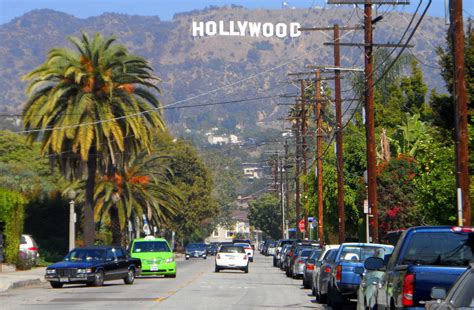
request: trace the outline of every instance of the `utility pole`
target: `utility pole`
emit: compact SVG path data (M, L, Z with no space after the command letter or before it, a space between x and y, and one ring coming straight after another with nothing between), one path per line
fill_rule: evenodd
M456 176L458 208L463 213L458 215L458 224L467 226L471 225L470 181L468 167L468 141L467 118L467 97L465 77L464 52L464 33L462 11L462 0L450 0L450 12L451 22L450 31L452 36L454 59L454 90L455 112L456 136Z
M278 167L280 179L279 185L280 189L280 204L282 212L282 237L284 240L285 236L285 208L284 204L283 179L283 169L282 158L281 160L279 156L278 159Z
M337 69L335 71L335 95L336 117L336 128L337 172L338 195L337 200L339 220L338 218L339 230L339 243L342 244L345 240L345 217L344 194L344 173L343 150L342 114L341 91L341 71ZM339 25L335 23L334 28L334 63L336 68L340 67L340 57L339 34Z
M322 157L323 153L322 146L322 128L321 105L321 88L320 73L320 69L316 69L315 75L316 75L315 87L316 99L316 123L317 127L316 131L317 139L317 194L318 216L318 233L320 241L320 245L323 246L325 242L324 241L324 220L323 197L323 176Z
M290 193L289 184L289 179L288 172L289 164L288 166L289 161L288 156L288 142L286 138L285 140L284 148L285 152L285 187L286 197L285 195L286 200L285 219L285 228L287 228L288 214L288 210L290 205L289 202ZM288 238L287 233L285 230L285 238Z
M364 23L365 59L365 77L366 85L365 90L366 122L367 160L368 182L368 200L370 213L373 215L372 231L372 235L375 243L379 243L378 222L377 186L376 173L376 160L375 137L375 107L374 98L375 92L373 74L373 40L372 17L372 5L370 0L365 2L364 7Z
M299 224L301 214L300 201L300 184L299 180L300 170L300 150L301 146L300 127L300 118L296 116L295 137L296 143L295 147L296 151L295 164L295 206L296 220L295 227L298 227L298 222ZM296 103L295 106L298 112L298 103Z
M301 126L302 140L301 138L302 146L303 172L304 177L307 173L306 142L306 101L305 86L304 81L302 78L300 82L301 94ZM305 207L303 214L304 214L305 231L304 235L307 236L308 234L308 221L307 223L308 213ZM304 182L303 187L303 192L307 194L307 182Z

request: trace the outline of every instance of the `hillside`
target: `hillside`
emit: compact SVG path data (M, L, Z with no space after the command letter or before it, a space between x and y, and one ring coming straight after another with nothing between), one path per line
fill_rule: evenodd
M167 105L229 85L225 88L177 105L189 105L282 93L287 71L304 70L304 64L332 65L332 48L322 45L330 39L321 32L304 33L300 38L228 37L221 36L194 38L191 34L192 21L223 20L243 20L265 22L299 22L305 26L324 26L336 23L343 25L355 25L363 13L345 9L281 10L250 10L233 6L178 14L170 21L162 21L157 17L145 17L109 13L85 19L80 19L70 15L50 10L34 10L0 27L0 107L2 111L17 112L24 99L24 83L19 80L21 76L44 61L47 52L51 47L68 46L66 36L79 35L81 29L90 33L99 31L104 34L113 34L134 53L147 58L162 81L159 85L162 91L160 97L162 104ZM242 104L230 104L208 107L167 110L166 117L174 130L209 128L214 125L232 129L239 123L243 126L252 126L262 120L268 125L270 120L275 120L286 108L275 104L281 100L274 98ZM437 61L435 47L445 44L446 26L441 18L426 17L412 41L414 54L425 63L432 66L422 66L429 88L444 88L438 71L432 67ZM380 43L397 42L411 15L396 13L386 13L383 20L377 24L374 41ZM362 66L362 51L358 48L342 48L343 66ZM346 42L362 42L361 33L347 33L341 41ZM255 79L249 77L261 72ZM235 82L248 78L242 83Z

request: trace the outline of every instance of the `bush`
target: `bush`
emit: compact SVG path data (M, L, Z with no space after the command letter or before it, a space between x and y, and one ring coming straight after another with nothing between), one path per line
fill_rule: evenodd
M13 264L18 263L19 259L18 259L21 234L23 230L24 218L24 207L26 200L21 194L0 188L0 221L4 223L4 255L5 262Z

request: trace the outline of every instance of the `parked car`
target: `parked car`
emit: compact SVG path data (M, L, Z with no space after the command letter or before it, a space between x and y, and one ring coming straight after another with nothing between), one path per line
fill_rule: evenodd
M287 261L287 256L291 248L291 244L285 244L280 252L280 257L279 261L280 261L279 265L281 270L286 271L287 265L286 267Z
M377 288L384 274L384 271L374 270L366 270L365 267L368 262L370 263L370 258L364 262L364 267L355 267L355 273L361 275L361 282L358 289L357 296L357 309L363 310L366 309L375 309L377 302ZM389 255L385 255L385 253L379 252L379 258L387 260L391 253L386 253Z
M322 252L315 263L315 268L312 275L312 292L314 296L316 296L317 301L325 303L327 294L327 284L329 279L330 269L331 264L330 263L331 259L333 260L338 249L340 245L326 245L322 248Z
M369 243L343 243L339 248L334 261L332 265L327 296L327 304L334 309L340 309L350 298L357 299L357 291L361 280L360 275L355 273L355 267L364 267L364 261L370 257L378 257L390 254L393 250L393 246L389 245Z
M206 246L208 248L206 249L208 254L209 255L213 256L217 254L218 248L219 247L218 243L212 243Z
M303 277L304 269L307 260L316 248L312 247L302 247L295 258L294 263L293 269L292 276L295 279L299 279Z
M236 243L246 243L248 244L253 248L251 249L255 250L255 247L253 243L248 239L234 239L231 241L235 244Z
M295 260L298 253L297 247L298 248L305 247L309 248L314 247L319 247L319 243L315 241L309 240L302 241L300 240L294 240L290 249L286 257L286 268L285 270L288 277L292 277L293 275L294 270L293 269Z
M318 248L319 249L313 249L313 250L308 258L305 263L305 264L303 268L303 275L302 273L303 282L302 284L305 289L309 289L312 288L312 276L315 266L315 264L320 255L321 255L322 249Z
M444 288L433 287L431 291L431 297L437 300L427 302L424 309L433 310L440 310L463 309L474 309L474 263L471 263L470 267L461 275L449 291L447 294Z
M254 251L252 247L249 243L234 243L234 245L238 246L242 246L244 249L247 255L249 262L253 262Z
M39 250L38 246L32 236L28 234L22 234L21 237L20 244L19 248L20 254L24 259L28 261L28 263L32 265L36 265L38 261L40 255L39 254Z
M185 248L185 259L188 260L191 258L200 258L207 259L207 253L206 244L202 243L189 243Z
M286 244L292 244L294 240L292 239L281 239L277 242L273 260L273 266L276 267L280 265L281 261L281 253L282 247Z
M269 244L267 250L267 256L274 256L276 251L276 242L272 242L270 243Z
M431 290L434 286L448 290L456 281L460 275L466 270L474 256L474 228L470 227L429 226L410 228L403 232L387 265L381 258L372 258L367 261L371 270L386 270L377 289L377 308L400 308L423 307L426 302L431 300L430 295Z
M52 288L61 288L65 284L70 284L83 283L89 286L102 286L105 281L112 280L123 279L125 284L133 284L136 275L140 274L141 266L141 259L128 257L125 250L121 247L109 246L94 247L75 248L66 255L63 261L50 265L46 269L45 280L49 281Z
M290 251L291 257L289 254L289 259L287 260L288 264L287 271L287 275L286 276L296 278L300 276L296 274L300 271L296 269L297 264L299 269L300 264L302 269L302 267L301 262L297 261L299 255L301 251L306 250L311 250L314 248L310 245L299 245L301 246L297 246L291 250Z
M175 278L177 271L175 257L166 239L160 238L156 238L152 236L149 236L133 240L130 247L130 256L141 260L142 264L141 275L163 275L167 277Z
M235 245L223 245L219 250L215 258L215 272L219 272L220 270L229 269L238 269L248 273L249 269L249 261L246 253L244 247Z

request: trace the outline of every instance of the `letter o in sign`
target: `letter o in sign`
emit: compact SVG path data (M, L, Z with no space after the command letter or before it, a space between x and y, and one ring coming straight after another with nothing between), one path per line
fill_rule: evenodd
M268 37L272 37L274 33L274 29L273 24L269 23L264 23L262 27L263 36Z
M275 27L276 36L280 38L285 38L287 35L287 25L283 23L278 23Z
M205 29L207 35L209 36L213 36L217 34L217 23L213 21L208 21L210 22L206 22Z

